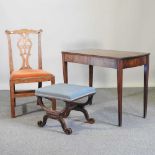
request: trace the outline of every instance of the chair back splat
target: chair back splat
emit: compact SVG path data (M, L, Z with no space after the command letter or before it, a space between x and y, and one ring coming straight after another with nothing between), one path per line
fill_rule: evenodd
M31 56L31 52L32 46L33 45L32 41L29 36L33 34L37 35L38 37L38 69L42 69L42 57L41 40L41 34L42 30L41 29L39 30L22 29L20 29L20 30L16 30L12 31L7 30L5 31L7 35L8 40L9 54L10 70L10 72L11 74L14 69L13 61L13 57L12 50L13 52L12 46L11 35L19 35L20 38L19 39L17 42L17 46L19 50L21 58L22 58L22 64L20 68L20 70L25 69L32 69L32 68L29 63L29 57Z

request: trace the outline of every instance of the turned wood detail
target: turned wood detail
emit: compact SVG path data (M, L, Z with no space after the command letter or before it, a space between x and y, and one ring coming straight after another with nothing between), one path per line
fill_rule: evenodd
M41 127L45 126L46 123L48 118L50 118L55 119L59 121L64 132L69 135L70 134L72 133L72 129L71 128L67 128L67 126L65 122L64 118L67 118L72 110L74 110L82 112L84 114L86 121L86 122L91 124L95 123L95 120L92 118L90 118L88 113L86 109L85 110L85 106L89 104L90 106L92 103L93 96L95 94L93 94L89 96L88 95L88 99L85 103L71 102L65 101L66 105L65 103L65 108L60 111L52 110L46 107L43 102L42 99L42 97L38 96L37 99L37 105L40 105L41 107L46 113L43 117L43 121L38 121L38 126ZM50 98L49 100L51 100Z

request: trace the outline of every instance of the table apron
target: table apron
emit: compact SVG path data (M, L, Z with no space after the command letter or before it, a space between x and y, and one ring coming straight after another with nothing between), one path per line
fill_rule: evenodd
M100 57L90 56L79 55L73 54L74 55L70 54L64 54L63 61L67 62L71 62L76 63L85 64L97 66L112 68L117 68L117 61L114 59Z
M125 59L123 61L123 68L129 68L143 65L147 64L147 56L142 56L140 57L135 58Z

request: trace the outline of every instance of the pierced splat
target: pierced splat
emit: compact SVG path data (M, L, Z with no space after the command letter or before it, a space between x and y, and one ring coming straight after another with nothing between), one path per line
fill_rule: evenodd
M30 51L31 53L32 43L32 42L29 38L28 34L25 33L20 35L21 37L17 43L17 47L18 47L20 51L20 55L22 58L22 65L20 69L31 69L30 65L29 64L29 58L31 54Z

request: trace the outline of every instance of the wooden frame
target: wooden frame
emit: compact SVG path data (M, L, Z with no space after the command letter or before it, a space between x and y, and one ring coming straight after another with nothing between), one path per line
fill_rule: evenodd
M31 77L31 76L13 79L12 76L15 70L14 69L12 47L11 36L14 35L18 35L21 37L17 43L17 47L19 48L21 59L22 57L22 65L19 71L24 71L28 70L29 72L34 71L31 67L30 67L28 59L29 60L32 44L32 41L30 40L29 35L37 35L38 39L38 70L42 72L44 72L42 69L42 57L41 40L41 36L42 30L22 29L17 30L12 31L6 30L5 32L7 36L8 42L9 59L10 77L10 96L11 112L11 116L13 119L16 115L15 110L16 102L16 98L19 97L35 96L35 91L33 90L20 91L16 91L15 86L16 84L27 83L32 83L37 82L38 84L38 88L41 87L42 87L42 82L47 81L51 81L51 85L55 83L55 76L52 74L45 72L47 73L46 76L41 75L39 76ZM56 109L56 102L55 100L51 100L53 101L52 108L55 109Z
M44 97L38 96L37 97L37 104L41 106L41 108L47 113L43 116L43 120L42 121L38 121L38 126L41 127L45 126L48 118L54 119L60 122L62 128L64 132L68 135L70 135L72 133L72 129L67 127L66 123L65 122L64 118L67 118L72 110L79 111L83 113L85 117L86 121L86 123L92 124L95 123L95 119L94 118L90 118L88 112L85 108L85 106L89 104L90 106L92 103L92 102L94 94L89 94L88 97L87 101L84 103L79 103L76 101L63 101L65 102L65 106L64 109L60 110L61 111L52 110L46 107L43 102L42 99ZM47 98L47 99L51 100L51 98Z
M64 83L68 83L68 63L77 63L82 64L89 65L89 86L93 86L93 66L99 66L109 68L113 68L117 70L117 83L118 103L118 125L122 127L122 107L123 79L123 69L125 69L140 66L144 66L144 93L143 112L143 116L145 119L147 112L148 90L148 86L149 68L149 57L150 53L135 52L121 51L110 50L106 50L94 49L96 50L92 50L72 51L63 51L62 54L63 73L64 79Z

